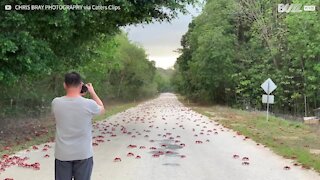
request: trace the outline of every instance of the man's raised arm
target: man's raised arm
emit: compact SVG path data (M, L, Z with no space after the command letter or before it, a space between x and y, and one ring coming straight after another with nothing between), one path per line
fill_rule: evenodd
M106 113L105 112L105 110L103 102L101 100L96 93L91 83L89 83L85 85L88 87L88 92L89 92L92 99L99 105L100 109L100 114Z

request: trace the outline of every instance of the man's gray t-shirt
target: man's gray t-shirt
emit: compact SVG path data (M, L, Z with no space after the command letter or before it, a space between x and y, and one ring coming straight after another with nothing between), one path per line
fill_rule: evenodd
M55 154L55 158L59 160L64 161L80 160L89 158L93 156L92 141L92 119L94 115L98 115L100 113L100 109L98 105L94 100L81 97L68 97L64 96L55 98L52 102L52 111L53 111L56 123L56 133Z

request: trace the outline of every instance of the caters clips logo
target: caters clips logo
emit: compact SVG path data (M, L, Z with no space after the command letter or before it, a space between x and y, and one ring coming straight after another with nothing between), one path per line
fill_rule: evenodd
M294 4L278 4L278 11L279 13L283 13L296 12L294 13L305 11L314 11L316 10L316 6L314 5L310 5Z

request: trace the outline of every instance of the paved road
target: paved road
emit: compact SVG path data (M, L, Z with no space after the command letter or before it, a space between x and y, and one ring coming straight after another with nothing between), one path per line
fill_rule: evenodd
M306 170L293 166L292 162L276 155L266 148L250 140L246 140L232 131L221 126L208 118L190 110L182 105L173 94L163 94L158 98L147 102L116 115L104 121L94 125L94 142L98 144L94 148L94 163L93 180L287 180L319 180L320 176L311 170ZM47 151L42 151L46 144L38 146L38 151L30 148L30 152L23 151L16 154L21 157L29 156L27 163L40 162L40 170L15 166L10 167L0 174L0 180L10 176L16 180L49 180L53 179L53 143L47 143ZM121 161L114 162L115 158L120 158ZM285 170L284 166L289 166L290 170ZM51 157L44 157L47 153Z

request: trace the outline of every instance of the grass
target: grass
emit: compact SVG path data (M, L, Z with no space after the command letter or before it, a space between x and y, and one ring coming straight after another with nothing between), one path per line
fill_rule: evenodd
M19 134L19 132L12 132L10 133L14 136L10 137L7 137L11 140L9 144L3 140L0 139L0 160L2 156L2 155L7 154L15 154L14 153L30 147L36 145L42 144L48 142L53 141L55 134L55 126L54 121L52 117L47 117L46 119L42 121L42 127L46 129L48 133L45 133L39 136L30 135L30 139L26 140L25 139L25 134ZM134 107L146 100L141 100L143 101L129 102L111 102L106 103L106 112L102 115L98 116L92 120L94 121L92 122L96 122L104 120L109 117L120 112L124 111L129 108ZM5 147L10 147L10 149L6 150L5 151Z
M103 120L104 120L109 117L113 115L126 110L132 107L134 107L143 102L144 101L138 101L134 102L119 102L113 103L109 105L106 106L106 112L104 114L97 117L92 121L97 122Z
M219 106L205 106L194 103L190 103L182 97L178 95L178 99L184 104L199 113L207 116L223 125L223 126L234 130L252 139L258 143L262 144L268 147L277 154L286 158L294 160L304 168L308 169L312 168L320 173L320 154L312 153L309 151L314 150L320 150L319 134L311 127L300 122L295 122L271 116L267 123L265 114L260 112L251 112Z

